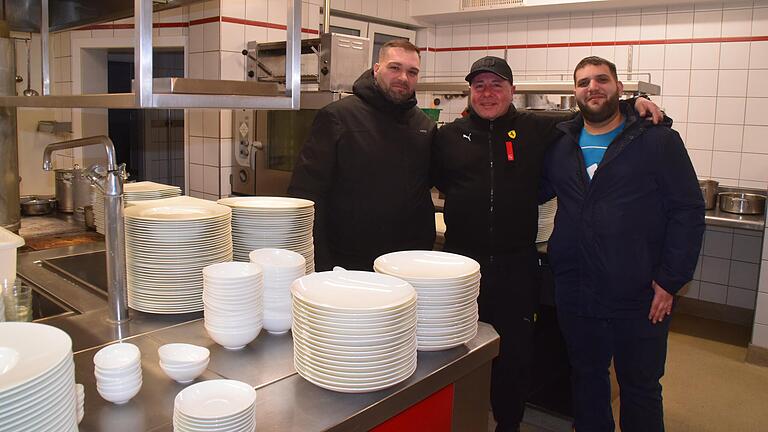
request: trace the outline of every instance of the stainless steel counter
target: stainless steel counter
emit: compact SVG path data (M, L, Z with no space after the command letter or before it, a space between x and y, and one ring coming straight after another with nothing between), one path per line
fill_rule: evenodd
M717 206L712 210L707 210L705 214L705 221L707 225L720 226L724 227L742 229L758 231L762 231L765 227L765 214L759 215L740 215L731 213L723 212Z
M115 405L102 399L96 390L92 359L99 346L75 353L76 381L85 385L85 416L80 426L81 431L135 432L140 431L172 431L173 398L186 386L174 382L163 373L158 364L157 347L172 342L186 342L208 347L211 351L210 367L198 380L225 378L244 381L257 389L257 431L362 431L370 429L449 384L456 383L457 392L454 400L469 402L475 406L463 412L463 418L453 420L474 425L487 421L490 362L498 353L498 336L491 326L481 323L478 335L467 344L447 351L419 353L417 370L408 380L391 388L371 393L347 394L325 390L308 382L295 373L292 360L292 339L289 333L277 336L264 332L253 342L240 351L228 351L217 345L206 336L202 319L126 339L138 346L142 352L143 386L138 395L125 405ZM463 428L453 430L480 430Z

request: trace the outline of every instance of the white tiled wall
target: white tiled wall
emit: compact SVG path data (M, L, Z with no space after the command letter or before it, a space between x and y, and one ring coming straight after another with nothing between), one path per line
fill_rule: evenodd
M763 241L761 270L759 278L757 298L755 314L755 323L753 328L752 343L759 346L768 348L768 241ZM767 227L764 235L768 237L768 229Z

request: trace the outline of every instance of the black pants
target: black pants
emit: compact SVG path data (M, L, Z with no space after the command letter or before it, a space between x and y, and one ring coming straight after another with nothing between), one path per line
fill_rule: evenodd
M664 373L670 318L654 325L646 318L624 319L607 319L582 317L559 310L558 316L562 332L566 341L572 370L572 383L576 432L613 432L615 427L611 410L609 368L612 357L620 392L620 424L622 432L663 432L662 388L659 382Z
M494 359L492 367L491 400L494 416L498 424L497 431L516 430L523 417L526 399L530 391L531 383L534 341L534 322L539 300L540 284L537 252L532 248L519 253L492 257L473 257L481 263L481 286L479 300L480 320L493 325L500 336L500 352L498 358Z

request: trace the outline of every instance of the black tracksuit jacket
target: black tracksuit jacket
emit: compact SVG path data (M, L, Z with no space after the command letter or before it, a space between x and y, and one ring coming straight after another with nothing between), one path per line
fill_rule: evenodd
M432 250L435 235L434 210L429 189L430 148L437 126L417 107L415 96L400 104L394 104L384 96L375 83L371 69L359 76L353 87L354 94L327 106L318 112L307 141L300 152L288 191L291 196L309 199L315 202L316 216L314 230L316 270L323 271L337 265L350 269L372 270L373 260L380 255L394 251L413 249Z

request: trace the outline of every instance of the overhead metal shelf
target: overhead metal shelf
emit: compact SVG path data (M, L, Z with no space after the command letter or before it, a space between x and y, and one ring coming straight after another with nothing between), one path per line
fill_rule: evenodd
M515 93L522 94L549 94L572 95L574 87L573 82L569 80L559 81L543 81L517 81L514 83L515 87ZM416 91L425 91L439 93L443 92L452 93L469 93L468 83L464 81L459 82L419 82L416 87ZM623 81L625 94L640 94L659 95L661 91L661 86L642 81Z

